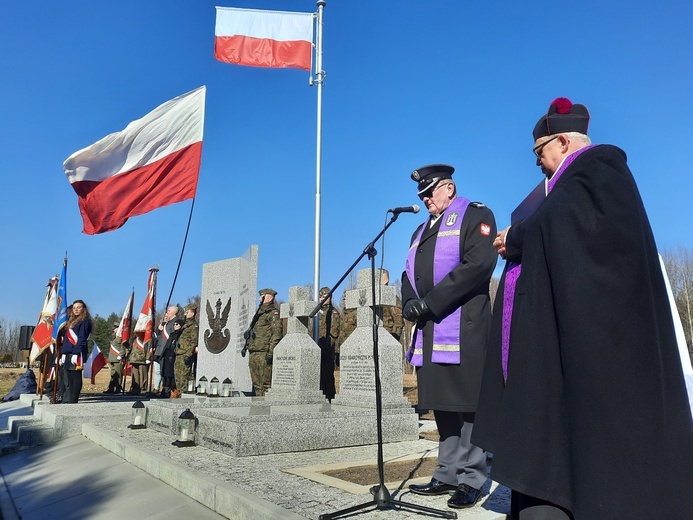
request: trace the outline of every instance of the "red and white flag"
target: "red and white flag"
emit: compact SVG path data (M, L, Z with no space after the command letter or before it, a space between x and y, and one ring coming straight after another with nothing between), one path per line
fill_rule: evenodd
M250 66L276 68L298 68L310 71L313 40L313 13L307 13L216 7L215 44L214 56L217 60L227 63Z
M53 342L52 337L54 322L57 310L57 291L58 281L57 277L52 277L46 286L48 287L41 313L39 319L32 336L32 344L29 357L30 363L34 363L36 359L46 348L51 347Z
M133 310L134 296L134 290L130 296L126 305L126 307L121 319L120 323L116 332L116 336L124 343L130 339L131 331L131 327Z
M135 335L135 343L134 347L147 352L148 348L152 341L153 333L155 310L154 308L156 295L157 269L149 268L148 291L140 313L134 329Z
M83 377L91 379L91 384L95 384L95 378L99 371L107 364L107 360L94 340L92 350L83 367Z
M83 221L83 233L92 235L118 229L131 217L144 214L157 208L194 198L201 160L206 86L202 87L166 102L142 118L132 122L122 131L111 134L90 146L71 155L63 164L64 172L79 198L79 206Z

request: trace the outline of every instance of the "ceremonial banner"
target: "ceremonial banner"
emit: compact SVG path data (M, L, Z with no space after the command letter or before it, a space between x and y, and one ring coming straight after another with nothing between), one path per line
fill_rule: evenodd
M124 343L130 339L132 318L133 311L134 295L134 291L133 291L127 302L125 310L123 314L118 328L116 332L116 336Z
M63 164L64 172L79 198L79 206L83 221L83 233L92 235L118 229L131 217L144 214L157 208L194 198L201 160L206 86L195 90L166 102L142 118L132 122L122 131L110 134L94 144L71 155Z
M52 277L47 285L48 289L46 294L39 319L32 336L32 344L29 359L30 363L34 363L38 356L47 348L52 347L52 336L57 309L57 291L58 281L57 277Z
M276 68L297 68L310 71L313 39L313 13L305 13L217 7L214 56L217 60L227 63L250 66Z
M66 324L68 320L67 311L66 279L67 265L67 257L64 260L62 271L59 279L57 293L57 311L52 334L52 342L56 345L59 332Z
M134 330L135 336L136 347L141 350L147 350L152 342L155 311L154 307L155 303L156 287L156 277L157 269L151 267L149 270L148 291Z

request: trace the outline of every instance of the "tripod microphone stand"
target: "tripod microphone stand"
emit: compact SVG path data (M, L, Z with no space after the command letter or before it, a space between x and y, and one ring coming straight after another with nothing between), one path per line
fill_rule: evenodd
M437 516L441 518L457 519L457 513L453 511L440 510L420 505L393 499L384 482L383 438L382 425L382 394L380 378L378 334L378 321L376 305L375 260L377 253L374 245L385 232L398 218L399 213L393 213L391 219L375 238L367 246L357 259L329 292L321 300L311 314L311 319L315 316L323 304L356 266L364 256L368 255L371 261L371 278L373 321L372 325L373 335L373 350L376 406L377 440L377 460L379 483L373 494L373 499L364 503L332 513L321 514L318 520L330 520L348 515L357 511L374 506L377 510L388 509L408 509Z

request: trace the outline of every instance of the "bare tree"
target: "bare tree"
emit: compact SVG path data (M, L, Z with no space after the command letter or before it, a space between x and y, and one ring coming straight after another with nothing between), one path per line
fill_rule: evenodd
M4 318L0 318L0 356L7 354L11 354L13 355L18 351L19 345L21 323L18 321L11 321Z
M689 352L693 358L693 252L689 249L680 246L675 250L665 250L662 254L675 301L683 326Z

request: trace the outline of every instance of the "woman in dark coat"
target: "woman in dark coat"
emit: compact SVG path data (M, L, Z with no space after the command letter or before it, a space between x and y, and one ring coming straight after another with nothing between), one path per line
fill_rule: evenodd
M75 300L72 306L71 313L65 328L65 335L61 350L61 363L64 368L65 380L65 388L62 403L77 403L82 387L83 365L87 358L88 350L87 341L92 329L92 321L86 304L81 300Z
M175 369L176 350L178 347L178 340L181 334L183 325L185 320L177 318L174 322L174 329L166 343L164 350L159 360L161 367L161 371L163 387L160 397L169 398L172 389L176 390Z

